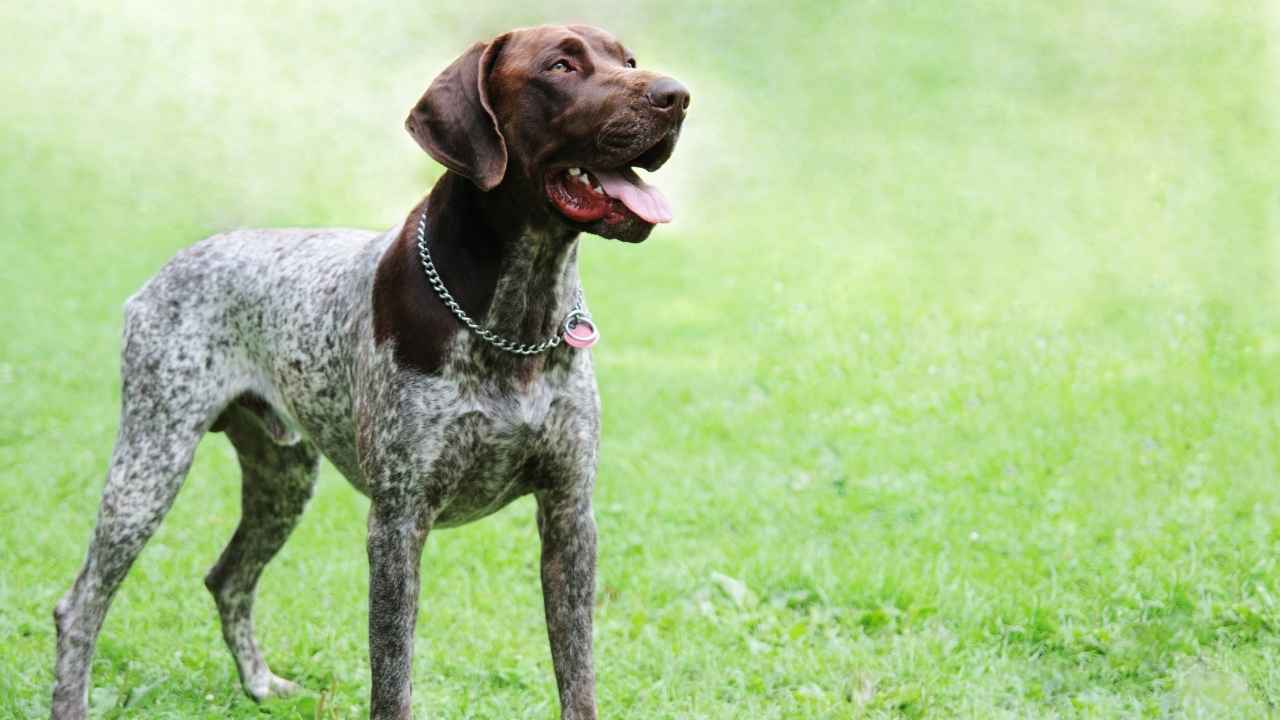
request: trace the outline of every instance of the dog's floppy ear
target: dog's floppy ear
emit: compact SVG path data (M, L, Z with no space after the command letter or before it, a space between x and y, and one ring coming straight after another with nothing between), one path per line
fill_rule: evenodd
M430 156L445 167L471 180L482 190L487 191L498 185L504 177L507 164L507 148L487 93L487 78L508 36L502 35L488 43L476 43L439 75L411 111L405 123L407 130Z

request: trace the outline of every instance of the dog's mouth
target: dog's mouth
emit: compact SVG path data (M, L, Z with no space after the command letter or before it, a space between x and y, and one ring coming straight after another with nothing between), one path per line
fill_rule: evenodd
M673 149L675 137L667 136L630 161L614 167L589 167L577 166L554 169L548 172L545 181L547 196L560 213L573 222L587 224L601 222L607 227L638 220L650 226L671 221L673 216L670 204L659 189L645 182L635 171L635 167L655 170L663 164Z
M609 225L620 223L632 215L650 225L669 222L673 219L670 205L659 189L646 183L630 166L608 170L571 167L553 172L547 180L547 193L551 201L564 216L575 222L586 224L602 221Z

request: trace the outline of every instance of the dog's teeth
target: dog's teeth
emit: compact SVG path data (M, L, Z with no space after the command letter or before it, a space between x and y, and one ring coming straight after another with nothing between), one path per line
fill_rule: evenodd
M582 172L580 168L575 167L571 167L567 171L569 175L575 177L579 176Z

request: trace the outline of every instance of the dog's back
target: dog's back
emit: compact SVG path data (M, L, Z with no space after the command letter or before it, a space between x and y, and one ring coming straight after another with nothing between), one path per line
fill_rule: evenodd
M391 234L345 229L252 229L214 235L180 252L126 303L123 376L151 375L167 395L208 405L213 412L240 397L253 397L293 429L302 429L344 471L352 470L350 373L357 338L367 333L373 269Z

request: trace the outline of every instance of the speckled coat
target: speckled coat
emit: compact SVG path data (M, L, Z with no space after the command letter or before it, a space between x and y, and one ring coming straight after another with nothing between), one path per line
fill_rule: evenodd
M599 434L599 402L589 351L564 345L527 358L499 351L462 326L430 289L416 253L416 229L422 220L443 283L489 329L520 342L535 342L557 332L581 289L576 265L580 231L639 243L653 226L604 196L594 198L592 221L566 219L564 197L587 197L583 189L548 194L546 182L563 190L568 167L657 168L670 155L688 104L687 92L674 80L636 69L633 57L610 35L592 27L525 28L473 46L432 83L406 124L421 146L449 170L400 225L384 233L331 229L242 230L211 237L181 252L125 304L122 413L97 522L84 565L54 611L58 637L52 716L59 720L85 718L93 648L112 596L178 493L199 439L207 432L224 432L236 449L243 475L242 520L207 579L243 688L255 700L299 689L267 668L253 635L252 608L257 578L288 537L312 492L321 455L371 500L368 522L371 717L404 720L411 716L411 675L421 553L428 531L485 517L523 494L535 494L547 628L564 719L596 718L591 628L597 540L591 505ZM561 71L570 64L585 71L575 78Z
M393 683L406 706L415 605L393 599L418 590L418 554L429 528L459 525L492 513L519 496L538 491L550 501L540 503L539 529L595 544L576 527L589 523L600 411L589 351L558 346L526 382L515 372L486 372L487 364L512 362L465 331L452 335L445 365L429 376L397 362L395 340L377 344L373 330L372 286L376 267L402 228L380 234L354 230L246 230L215 236L182 252L127 303L122 361L124 382L121 426L89 559L75 585L58 607L60 693L55 696L55 717L71 717L85 695L93 642L113 592L174 499L200 436L210 430L225 430L238 451L245 475L244 516L233 540L207 579L222 615L224 632L247 692L259 699L296 688L268 670L254 642L250 615L254 587L262 568L283 543L311 493L318 456L322 454L375 503L370 519L371 639L375 679L405 678ZM563 318L577 289L576 244L529 237L506 262L508 283L498 283L485 321L503 329L507 312L527 303L528 274L541 256L550 255L548 287L555 300L553 314ZM565 622L582 622L566 607Z

